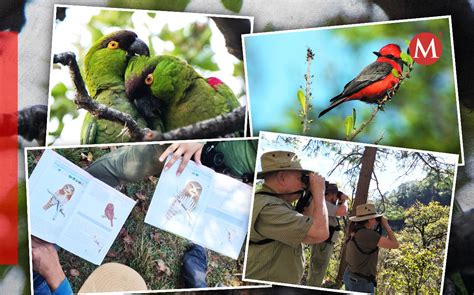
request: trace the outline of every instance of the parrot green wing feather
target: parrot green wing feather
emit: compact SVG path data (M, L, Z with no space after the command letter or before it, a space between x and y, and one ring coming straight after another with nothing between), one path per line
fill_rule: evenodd
M160 56L155 57L156 61L151 61L152 63L156 62L156 66L153 73L154 77L154 81L151 90L154 96L159 97L165 104L178 104L183 97L185 92L194 80L201 78L201 77L194 69L194 68L181 59L171 56Z
M107 120L94 118L89 112L85 117L81 132L81 143L89 144L130 142L131 139L128 133L124 131L124 126L118 123ZM102 91L96 96L96 101L108 107L129 115L136 121L141 128L146 127L146 122L140 115L126 95L125 90L123 86L116 86L106 90Z
M239 106L239 103L237 99L233 94L227 97L222 95L211 86L205 79L201 78L194 81L178 104L171 105L168 110L164 115L166 130L171 130L199 122L204 120L213 118L231 111Z
M82 127L81 132L80 140L80 144L91 144L95 143L95 139L97 132L97 119L96 119L89 113L88 112L85 116Z

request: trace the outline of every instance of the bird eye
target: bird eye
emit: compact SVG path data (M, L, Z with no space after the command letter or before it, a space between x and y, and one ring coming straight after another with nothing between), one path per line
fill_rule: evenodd
M118 48L119 44L117 41L110 41L107 46L107 48L111 49L115 49Z
M151 85L153 83L154 79L153 74L152 75L151 73L147 75L145 80L145 84L147 85Z

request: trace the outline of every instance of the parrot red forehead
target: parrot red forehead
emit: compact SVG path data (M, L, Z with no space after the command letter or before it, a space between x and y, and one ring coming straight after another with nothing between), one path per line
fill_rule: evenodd
M207 79L207 83L212 87L215 89L215 87L223 83L221 80L215 77L211 77Z
M379 53L384 56L388 55L392 55L395 57L399 58L401 53L401 51L400 47L396 44L389 44L387 45L386 45L379 50Z

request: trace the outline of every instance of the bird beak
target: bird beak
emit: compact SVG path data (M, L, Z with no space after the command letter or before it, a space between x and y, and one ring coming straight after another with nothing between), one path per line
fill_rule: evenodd
M134 42L130 45L128 50L128 54L132 56L135 55L142 55L149 56L150 54L149 48L145 42L138 38L136 38Z
M383 56L378 52L374 52L372 53L379 57Z

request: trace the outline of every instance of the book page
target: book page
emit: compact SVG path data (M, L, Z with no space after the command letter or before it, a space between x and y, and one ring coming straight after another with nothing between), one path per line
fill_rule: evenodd
M235 259L237 259L246 236L250 207L252 188L230 177L216 173L209 168L190 161L181 175L177 177L176 172L179 165L179 161L168 170L162 172L144 222L188 239L195 243Z
M96 179L90 182L81 199L70 221L65 227L58 241L58 245L70 252L83 258L97 265L101 264L136 202L112 188Z
M37 165L31 175L28 182L29 216L30 220L31 234L51 243L56 243L59 236L65 225L68 221L89 182L94 178L91 175L73 164L52 150L46 149Z
M200 166L191 161L187 165L181 175L176 176L176 172L179 166L180 160L178 160L170 169L164 170L161 174L149 208L145 218L145 222L157 227L188 239L191 237L194 228L197 220L202 211L206 208L211 188L213 171L205 166Z
M197 223L191 239L197 243L203 245L210 249L228 256L234 259L237 259L247 234L252 195L252 187L228 176L216 172L214 179L214 184L213 193L207 206Z

